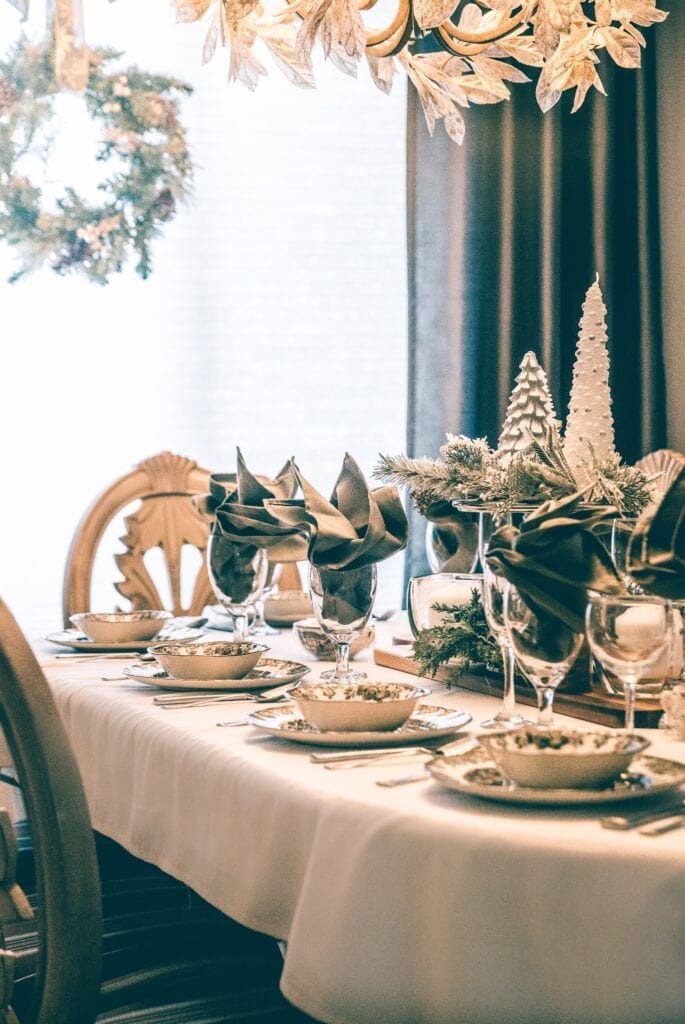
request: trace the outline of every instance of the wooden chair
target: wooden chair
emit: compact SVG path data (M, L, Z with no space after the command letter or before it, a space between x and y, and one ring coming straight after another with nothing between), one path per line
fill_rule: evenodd
M205 903L185 885L132 857L105 837L93 837L79 772L48 684L32 652L6 606L0 600L0 718L24 793L33 851L24 849L17 872L16 845L7 815L0 810L0 1024L123 1024L144 1021L148 1024L244 1024L267 1020L272 1024L315 1024L283 999L277 987L282 964L276 941L245 929ZM97 858L109 874L101 892ZM30 891L28 902L18 884Z
M191 460L167 451L145 460L101 493L90 506L76 529L68 555L63 586L63 615L65 627L70 625L69 619L72 614L90 610L93 568L98 548L107 527L116 515L137 499L140 507L125 517L126 533L121 539L126 551L115 556L115 561L124 579L114 584L119 594L130 601L133 608L163 608L164 604L144 561L145 553L155 548L161 549L166 564L172 600L170 610L179 615L197 615L213 598L204 560L208 537L207 523L192 502L192 497L209 491L209 473ZM181 576L182 552L185 545L196 548L203 557L188 607L184 607L181 598Z

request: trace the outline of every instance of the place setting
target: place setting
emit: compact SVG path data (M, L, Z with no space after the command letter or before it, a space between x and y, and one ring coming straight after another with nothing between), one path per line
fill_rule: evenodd
M79 654L126 654L145 653L151 641L188 641L198 639L204 635L202 628L206 621L205 617L175 617L171 612L164 610L142 609L130 611L76 613L69 618L74 627L48 633L44 639L60 647L65 647Z

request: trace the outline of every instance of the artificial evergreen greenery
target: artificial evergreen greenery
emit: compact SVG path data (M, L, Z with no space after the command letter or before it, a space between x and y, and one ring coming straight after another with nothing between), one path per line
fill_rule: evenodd
M151 272L150 244L190 190L192 166L183 128L179 120L178 98L192 90L179 80L151 74L135 67L116 72L109 67L122 55L108 49L89 50L89 76L83 96L87 113L103 130L94 159L103 164L105 176L98 186L98 199L88 202L67 186L51 205L46 204L41 188L26 176L26 157L49 160L54 99L61 90L54 73L54 44L36 46L23 38L5 59L0 59L0 239L13 246L21 262L10 283L45 263L59 274L76 272L102 285L133 256L138 274L145 279Z
M438 604L434 605L434 610L444 613L446 617L442 624L422 631L415 640L413 658L418 664L423 675L434 676L439 667L451 659L460 659L454 666L454 679L459 677L475 665L487 665L502 670L502 659L499 647L488 628L479 591L474 588L470 601L457 607Z
M385 482L407 486L419 512L423 512L432 504L440 500L496 506L502 512L516 505L528 505L532 508L548 500L561 498L578 491L578 485L565 458L559 435L555 428L550 428L540 440L535 440L525 449L503 458L498 450L493 450L483 438L473 440L463 436L447 435L447 442L440 450L441 460L382 455L374 475ZM602 462L592 459L591 482L583 496L589 503L612 504L626 517L638 516L651 498L649 482L641 471L622 462L618 455Z

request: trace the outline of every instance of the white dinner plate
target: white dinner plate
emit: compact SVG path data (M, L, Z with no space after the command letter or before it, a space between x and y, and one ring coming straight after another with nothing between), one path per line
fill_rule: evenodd
M132 680L165 689L180 690L208 690L239 691L262 688L266 684L278 685L290 682L295 683L310 671L310 667L298 662L271 658L261 658L255 667L247 675L237 679L179 679L171 677L157 664L139 664L123 667L123 674Z
M321 731L304 720L291 705L259 709L250 713L246 718L250 724L272 735L276 735L293 742L319 746L350 747L392 746L406 744L416 744L417 740L425 741L453 735L471 721L471 716L463 711L428 705L419 705L413 715L398 729L391 731L353 732Z
M536 789L517 786L503 774L483 747L477 746L461 754L447 755L426 765L435 780L448 788L470 796L505 802L550 805L591 804L638 799L677 788L685 781L685 765L671 760L643 755L635 758L631 764L629 775L624 779L616 780L611 786L600 789Z
M166 642L194 640L204 636L203 629L187 628L163 630L151 640L122 642L95 642L86 637L81 631L75 628L71 628L48 634L45 639L54 644L85 652L140 653L146 652L152 644Z

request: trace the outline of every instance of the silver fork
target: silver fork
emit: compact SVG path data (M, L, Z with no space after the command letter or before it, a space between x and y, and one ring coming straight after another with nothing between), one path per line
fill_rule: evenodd
M469 744L473 742L472 737L468 735L458 738L438 747L425 747L421 746L384 749L365 752L348 752L344 754L324 755L312 754L310 758L313 763L322 763L327 770L343 770L369 766L389 760L399 760L423 756L433 758L459 752L465 743Z

